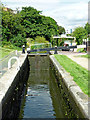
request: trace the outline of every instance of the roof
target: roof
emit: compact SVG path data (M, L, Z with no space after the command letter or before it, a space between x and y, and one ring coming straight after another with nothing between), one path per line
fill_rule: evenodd
M53 38L74 38L75 40L75 37L69 36L65 35L67 34L63 34L60 36L53 36Z

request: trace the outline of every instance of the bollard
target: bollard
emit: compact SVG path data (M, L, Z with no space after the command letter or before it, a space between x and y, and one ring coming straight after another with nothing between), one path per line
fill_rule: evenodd
M18 51L17 50L15 51L16 55L18 55Z
M57 54L57 46L55 46L55 50L54 54Z
M31 49L29 48L27 48L27 53L29 54Z
M25 53L25 45L23 45L22 48L22 53Z

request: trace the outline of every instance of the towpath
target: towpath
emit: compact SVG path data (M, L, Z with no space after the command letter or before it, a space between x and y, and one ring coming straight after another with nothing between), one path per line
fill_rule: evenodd
M67 55L67 57L68 57L74 61L78 64L87 69L88 70L90 70L89 63L90 65L90 57L89 59L84 57L79 57L82 55L86 55L86 53L80 53L70 52L60 51L62 52L58 52L58 54Z

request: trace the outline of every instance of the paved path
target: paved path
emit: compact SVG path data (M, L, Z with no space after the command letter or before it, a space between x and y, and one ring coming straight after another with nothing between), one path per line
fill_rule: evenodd
M74 55L67 55L68 57L80 65L88 70L89 66L88 68L88 58L80 57L78 57Z
M85 55L87 53L81 53L69 52L61 51L57 53L60 54L67 55L67 56L78 64L87 69L88 70L90 70L89 63L90 65L90 59L82 57L79 57L79 55Z

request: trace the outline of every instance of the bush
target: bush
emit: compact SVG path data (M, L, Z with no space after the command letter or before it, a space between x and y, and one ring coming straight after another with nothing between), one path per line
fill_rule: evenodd
M79 48L78 47L77 52L85 52L84 48Z
M9 45L10 47L11 43L12 42L2 41L0 43L2 47L5 46Z
M27 40L26 38L27 44L26 43L27 47L31 47L30 46L32 43L33 45L35 40L31 38L27 38Z
M35 38L35 42L38 43L48 43L48 41L46 41L46 40L43 36L41 37L42 36L38 36Z
M31 44L31 49L35 49L46 48L50 47L50 44L47 43L49 43L43 36L41 37L42 36L37 36L35 39L29 38L26 39L27 43L27 47L30 47ZM45 44L44 45L44 43L45 43ZM37 44L39 45L36 45Z
M26 45L26 39L24 37L23 38L21 34L17 34L19 35L15 36L10 40L12 44L14 44L16 46L21 47L23 44Z

